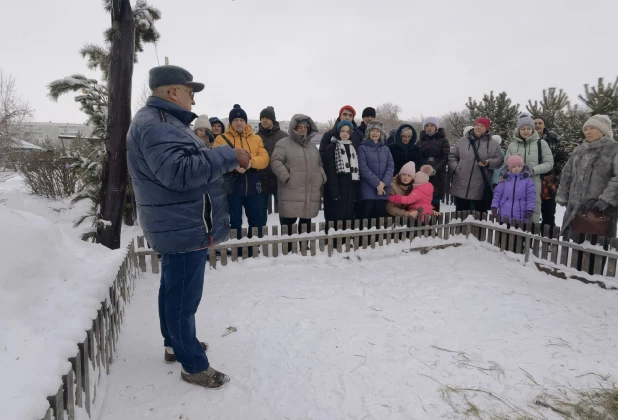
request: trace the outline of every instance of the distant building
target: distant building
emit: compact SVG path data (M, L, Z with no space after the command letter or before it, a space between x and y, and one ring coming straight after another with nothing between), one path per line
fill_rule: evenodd
M93 128L83 124L65 123L39 122L27 122L22 124L19 134L20 138L37 145L50 144L55 147L62 147L69 148L71 140L79 134L83 137L88 138L92 135Z

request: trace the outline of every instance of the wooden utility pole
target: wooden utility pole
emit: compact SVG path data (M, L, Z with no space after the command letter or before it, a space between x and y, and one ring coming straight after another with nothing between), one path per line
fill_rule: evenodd
M121 227L128 173L126 155L126 137L131 121L131 97L135 42L135 25L130 0L112 0L112 8L111 13L113 37L111 42L110 57L110 66L108 88L108 136L106 140L106 154L103 164L101 195L100 223L97 228L96 242L101 244L111 249L119 249L120 243Z

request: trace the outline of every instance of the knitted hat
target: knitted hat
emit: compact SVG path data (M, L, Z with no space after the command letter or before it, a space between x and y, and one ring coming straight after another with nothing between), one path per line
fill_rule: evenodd
M417 173L415 174L413 183L415 186L425 184L429 182L429 178L432 172L433 172L433 168L429 165L423 165Z
M243 119L248 124L248 120L246 112L237 104L236 103L231 111L230 111L229 116L229 120L230 124L234 119L240 118Z
M423 120L423 129L425 129L426 125L429 124L433 124L436 128L436 129L440 128L440 126L437 118L435 117L428 117Z
M192 74L183 68L172 65L165 65L152 68L149 72L149 87L152 91L161 86L176 85L184 85L192 87L194 92L199 92L204 89L205 85L202 83L193 82L193 78Z
M346 109L352 112L354 117L356 116L356 112L354 108L352 106L348 105L344 105L340 110L339 114L339 118L345 109L346 111Z
M201 115L196 119L194 123L193 130L194 132L198 130L198 129L205 128L209 130L212 130L212 128L207 115L203 114L204 115Z
M376 110L372 107L367 107L363 110L362 114L362 118L369 117L370 117L376 118Z
M612 128L612 122L607 115L597 114L599 115L594 115L588 119L585 123L583 127L594 127L600 130L603 134L607 136L611 134Z
M491 123L489 119L485 117L480 117L475 120L475 125L480 124L484 125L487 130L489 130Z
M474 129L474 127L472 126L466 126L463 131L463 135L464 137L467 136L467 135L470 131Z
M403 165L399 172L400 176L402 174L406 174L411 176L414 177L416 172L415 165L414 161L410 161Z
M501 145L503 141L501 137L502 136L496 135L492 135L492 140L496 141L497 143Z
M340 132L342 127L347 126L350 128L350 132L352 132L353 128L354 128L352 123L350 121L346 120L341 120L337 125L337 130L338 134Z
M519 134L519 130L523 127L527 127L526 126L530 127L534 130L535 125L534 121L530 115L526 113L522 113L519 117L517 123L517 131Z
M381 133L381 141L384 141L386 137L386 134L384 130L384 124L378 120L374 120L367 124L365 138L369 138L370 133L372 129L378 129Z
M272 106L268 106L260 112L260 120L265 117L271 120L273 123L276 122L276 118L274 109Z
M518 155L512 155L508 157L507 161L508 169L510 170L515 166L524 166L524 162L522 157Z

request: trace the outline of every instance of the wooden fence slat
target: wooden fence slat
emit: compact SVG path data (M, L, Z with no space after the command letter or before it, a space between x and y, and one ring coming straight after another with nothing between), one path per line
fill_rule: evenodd
M450 227L446 227L443 231L443 238L446 240L448 240L450 236ZM447 225L451 222L451 213L444 213L444 224Z
M209 250L208 259L208 263L210 267L215 268L216 268L217 261L216 260L217 258L216 253L213 248L212 250Z
M82 388L84 395L84 406L87 413L90 417L90 370L89 362L90 358L89 354L90 350L90 342L92 335L90 330L84 342L77 344L81 351L81 372L80 376L82 377Z
M331 257L333 253L333 240L332 236L329 236L328 239L328 256ZM328 224L328 232L330 233L332 232L334 228L334 224L333 221L329 221Z
M559 251L559 248L557 244L552 244L551 247L551 261L553 264L557 264ZM553 231L552 238L555 239L559 239L559 236L560 228L556 226L553 227Z
M560 264L566 267L568 266L568 261L570 248L567 246L562 245L560 251ZM563 242L569 242L568 237L563 237Z
M308 243L306 240L302 240L301 243L301 255L303 256L307 256L307 253ZM301 227L301 234L305 234L308 233L307 230L307 226L304 222L300 227Z
M348 253L350 252L351 248L351 238L346 238L341 240L345 240L345 252ZM346 227L345 227L348 231L352 230L352 222L351 220L347 220L346 223Z
M586 251L584 251L582 257L581 256L582 262L581 271L586 273L589 272L590 268L590 253ZM592 235L586 233L585 237L585 241L589 243L590 245L592 242Z
M259 254L258 246L257 245L253 245L251 248L251 254L252 258L258 258ZM254 238L259 237L258 230L258 228L256 227L252 227L251 232L251 237Z
M139 266L142 272L146 272L146 262L145 257L142 253L138 255L138 260ZM144 249L144 237L142 236L138 236L137 239L138 249L140 248Z
M603 273L603 257L596 255L594 256L593 273L593 274L598 275L602 275ZM597 244L603 246L607 243L609 243L609 238L603 237L605 236L599 236L598 239Z
M504 232L500 232L501 242L500 247L501 251L506 251L508 247L508 237L511 236ZM502 227L506 227L507 229L511 229L508 225L508 217L505 216L502 221Z
M373 234L369 236L369 244L372 249L375 249L376 235ZM369 227L370 229L376 227L376 220L375 218L371 218L369 221Z
M262 255L265 257L269 257L269 242L266 242L261 246L262 250ZM269 229L268 226L263 226L262 229L262 235L267 239L268 239L269 233L268 234Z
M354 249L355 253L359 248L360 244L360 231L359 233L360 227L360 220L355 218L354 223L354 228L355 232L354 239Z
M616 276L616 271L617 259L615 258L608 258L607 263L608 268L607 269L607 276L613 278ZM618 238L611 238L610 243L610 247L609 249L614 251L618 251Z
M315 256L316 254L316 240L314 239L313 238L310 242L310 250L311 256ZM311 231L312 233L316 232L316 223L311 223Z
M402 226L401 219L400 215L396 217L394 217L394 228L397 228ZM394 233L393 236L394 243L399 243L400 235L399 233Z
M363 249L366 249L368 246L368 235L366 234L368 227L368 220L366 219L362 219L362 223L363 229L361 230L365 231L365 235L363 235L362 240L362 245Z
M296 255L297 253L298 255L298 241L293 241L292 244L292 253ZM292 225L292 235L295 236L298 234L298 226L296 223Z
M63 388L63 403L67 413L68 420L75 420L75 389L73 369L70 369L67 374L62 376Z
M53 411L51 407L50 406L46 412L45 417L44 415L43 420L54 420L53 417Z
M287 256L290 250L290 248L289 243L282 243L282 255ZM288 225L282 225L281 228L282 233L282 237L286 237L290 235L288 231L289 229Z
M549 254L549 244L546 242L542 242L541 247L541 259L546 260L548 260ZM552 228L548 225L544 225L543 227L543 231L541 233L543 237L548 238L550 237L551 229Z
M82 352L78 345L78 351L76 357L69 358L72 368L75 373L75 385L74 400L76 405L83 408L83 377L81 364L82 362Z
M489 227L487 229L487 236L486 241L491 245L495 244L494 243L494 230ZM495 218L493 214L489 213L488 218L490 223L494 223L495 222Z
M157 274L159 274L159 260L158 255L155 251L154 253L152 253L150 257L151 259L151 267L152 273Z
M385 219L386 218L382 217L378 219L378 223L377 227L378 229L382 229L385 228ZM385 234L384 233L380 233L378 237L378 244L380 247L384 246L384 238Z
M242 251L242 259L244 260L248 258L249 257L248 253L249 254L248 250L249 246L245 244L246 245L243 245L241 249ZM248 228L241 228L242 239L248 237Z
M55 420L64 420L65 416L64 417L64 412L63 399L64 401L63 392L63 386L61 385L59 389L55 395L47 398L49 402L54 415Z
M393 218L391 217L387 217L386 220L386 226L384 227L389 227L389 228L393 227ZM392 235L390 234L386 234L385 241L386 245L388 245L391 243Z
M342 244L345 239L343 238L339 238L335 240L336 244L336 249L339 254L343 253L342 252ZM339 231L343 230L343 222L342 220L338 220L336 223L337 228L336 226L337 231Z
M533 242L533 255L538 258L540 254L540 242L538 239L534 239ZM538 223L534 223L533 225L533 229L532 233L536 236L538 237L540 234L540 224Z
M323 253L325 250L325 241L324 239L320 239L319 242L319 248L321 253ZM326 226L325 222L320 222L319 225L319 230L320 232L324 232L325 230L325 226Z

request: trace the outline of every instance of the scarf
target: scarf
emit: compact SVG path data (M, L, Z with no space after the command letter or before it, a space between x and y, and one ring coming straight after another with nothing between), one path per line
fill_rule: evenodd
M345 174L350 173L354 182L360 180L358 161L356 152L350 140L336 140L335 158L336 170L336 174ZM350 145L350 159L346 152L345 145Z

